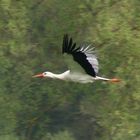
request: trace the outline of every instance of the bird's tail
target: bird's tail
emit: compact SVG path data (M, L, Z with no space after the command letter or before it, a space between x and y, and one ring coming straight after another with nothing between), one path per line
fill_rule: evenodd
M121 80L117 78L113 78L111 79L102 77L96 76L95 80L101 80L113 83L117 83L121 81Z

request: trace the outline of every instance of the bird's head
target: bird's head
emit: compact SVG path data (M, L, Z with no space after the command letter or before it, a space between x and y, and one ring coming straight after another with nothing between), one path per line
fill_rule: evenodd
M33 76L35 78L45 78L46 77L53 78L53 73L47 71L47 72L40 73Z

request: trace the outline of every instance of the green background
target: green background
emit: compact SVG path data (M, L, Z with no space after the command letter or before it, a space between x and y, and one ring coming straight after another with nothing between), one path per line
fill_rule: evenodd
M0 140L140 140L140 0L1 0L0 3ZM61 73L68 69L61 54L62 38L65 33L70 34L78 44L85 43L92 43L96 49L100 66L100 71L98 75L108 77L118 77L123 80L117 84L106 83L99 81L89 84L81 84L48 79L36 79L31 77L36 73L46 71L51 71L55 73Z

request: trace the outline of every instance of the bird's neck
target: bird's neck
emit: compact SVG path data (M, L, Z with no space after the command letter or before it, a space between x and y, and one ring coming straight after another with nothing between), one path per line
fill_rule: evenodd
M58 79L63 79L61 80L66 79L67 76L69 75L70 71L68 70L63 73L59 74L57 74L52 73L51 75L51 78Z

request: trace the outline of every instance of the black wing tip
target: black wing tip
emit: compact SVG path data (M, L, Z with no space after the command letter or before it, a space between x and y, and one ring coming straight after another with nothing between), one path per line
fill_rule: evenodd
M66 49L68 42L68 34L64 34L63 39L62 52L63 53L67 52L66 51Z
M63 41L69 39L69 35L68 34L64 34L63 39Z
M73 40L71 36L70 38L68 34L64 34L63 39L62 52L62 53L66 53L70 54L71 53L72 54L75 50L76 44L77 43L73 42Z

